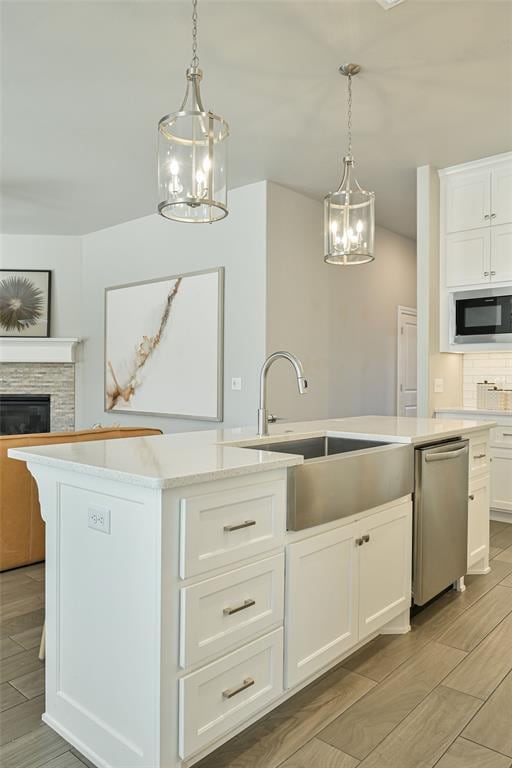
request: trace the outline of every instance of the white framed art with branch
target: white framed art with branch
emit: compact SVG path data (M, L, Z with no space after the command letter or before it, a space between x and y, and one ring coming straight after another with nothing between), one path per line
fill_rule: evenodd
M223 358L224 268L219 268L105 288L105 411L168 416L187 419L223 421Z

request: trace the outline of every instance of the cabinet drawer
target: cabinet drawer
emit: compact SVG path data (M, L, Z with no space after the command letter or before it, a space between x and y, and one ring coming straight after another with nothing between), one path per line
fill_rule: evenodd
M182 758L187 758L213 740L218 738L249 718L279 695L283 689L283 630L279 629L179 680L179 753Z
M491 429L491 435L490 440L492 446L497 446L501 448L509 447L512 448L512 424L509 426L498 426Z
M487 433L483 433L470 437L469 443L469 474L470 478L476 475L478 476L489 472L490 463L489 460L489 448L488 444Z
M286 488L284 479L234 487L226 490L180 499L180 577L185 578L234 563L243 559L269 551L283 544L286 525Z
M250 640L255 636L283 621L284 597L284 553L277 555L180 590L180 665L184 667L196 664Z

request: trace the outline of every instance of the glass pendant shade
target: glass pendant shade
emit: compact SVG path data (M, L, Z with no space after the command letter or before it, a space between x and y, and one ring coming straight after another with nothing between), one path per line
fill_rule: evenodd
M169 219L185 222L205 223L217 221L227 216L227 150L229 127L226 121L211 112L206 112L202 105L199 87L203 72L197 67L192 66L187 71L187 87L184 99L179 111L165 116L159 121L158 172L159 199L158 210L161 215Z
M324 259L327 263L339 265L351 265L367 263L374 260L374 193L362 189L353 175L353 159L345 156L343 179L337 191L328 194L324 199L324 207L325 221L324 225L325 253Z

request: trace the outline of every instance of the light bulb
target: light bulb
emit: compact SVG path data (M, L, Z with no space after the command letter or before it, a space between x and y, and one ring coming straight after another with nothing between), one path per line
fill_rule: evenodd
M210 159L207 155L204 159L202 164L205 174L207 174L210 169L211 165Z
M356 229L357 233L361 233L363 230L363 224L361 220L358 220L356 225Z
M179 174L179 164L174 158L170 163L170 171L171 175L175 176Z

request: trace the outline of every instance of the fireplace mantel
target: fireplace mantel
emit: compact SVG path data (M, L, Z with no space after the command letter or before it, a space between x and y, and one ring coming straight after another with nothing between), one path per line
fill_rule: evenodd
M0 337L0 363L75 363L77 345L81 342L79 338L69 338L47 337L30 338Z

